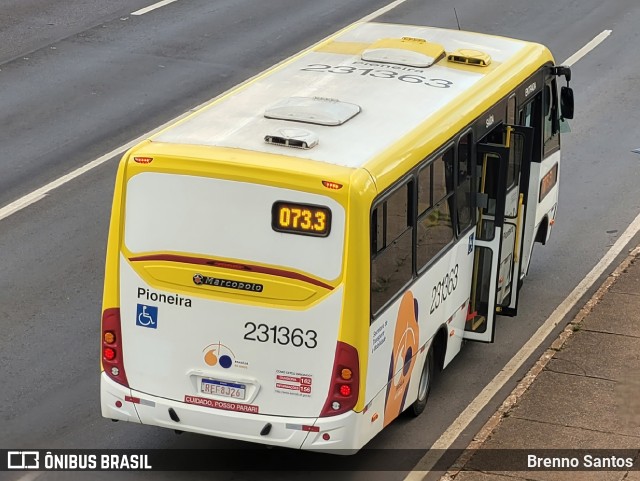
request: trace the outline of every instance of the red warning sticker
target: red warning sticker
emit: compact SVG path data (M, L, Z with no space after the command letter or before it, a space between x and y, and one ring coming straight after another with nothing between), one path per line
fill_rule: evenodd
M302 396L310 396L312 391L312 376L311 374L288 371L276 370L275 387L275 391L282 394L286 394Z
M259 414L259 407L256 405L252 405L232 402L222 401L199 397L195 396L185 395L184 402L191 404L218 409L250 413L255 414Z

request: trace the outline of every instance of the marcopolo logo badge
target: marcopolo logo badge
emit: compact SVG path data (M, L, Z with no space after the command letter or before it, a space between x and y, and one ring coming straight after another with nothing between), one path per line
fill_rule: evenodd
M263 292L263 284L238 281L206 276L198 273L193 276L193 284L200 286L204 285L208 286L254 292Z

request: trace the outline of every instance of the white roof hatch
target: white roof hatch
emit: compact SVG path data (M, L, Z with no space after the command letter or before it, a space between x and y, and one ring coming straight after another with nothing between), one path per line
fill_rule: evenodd
M266 118L301 122L329 126L336 126L344 123L359 113L362 109L358 105L341 101L337 99L318 97L289 97L281 100L267 109L264 114Z
M445 51L443 46L439 44L430 42L422 38L406 37L400 38L385 38L373 43L370 48L365 50L361 56L361 60L368 61L395 64L421 68L429 67L440 60L445 57Z

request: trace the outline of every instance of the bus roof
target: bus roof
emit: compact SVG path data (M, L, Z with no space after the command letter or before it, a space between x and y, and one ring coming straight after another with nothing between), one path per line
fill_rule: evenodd
M549 51L541 45L523 41L475 33L427 27L376 23L364 23L353 26L231 91L206 107L152 137L153 142L219 147L286 156L292 161L291 170L303 169L308 161L324 163L329 171L335 171L329 165L353 168L365 167L376 182L408 159L425 155L470 123L532 74L540 66L553 60Z

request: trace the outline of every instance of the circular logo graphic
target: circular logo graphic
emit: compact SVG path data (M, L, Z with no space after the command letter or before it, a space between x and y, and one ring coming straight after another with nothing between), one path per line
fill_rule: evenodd
M195 274L193 277L193 281L196 285L200 285L203 283L204 279L202 275L200 274Z
M220 365L222 368L227 369L233 366L235 356L231 349L220 343L216 343L208 346L203 350L204 354L204 360L207 365L212 366Z

